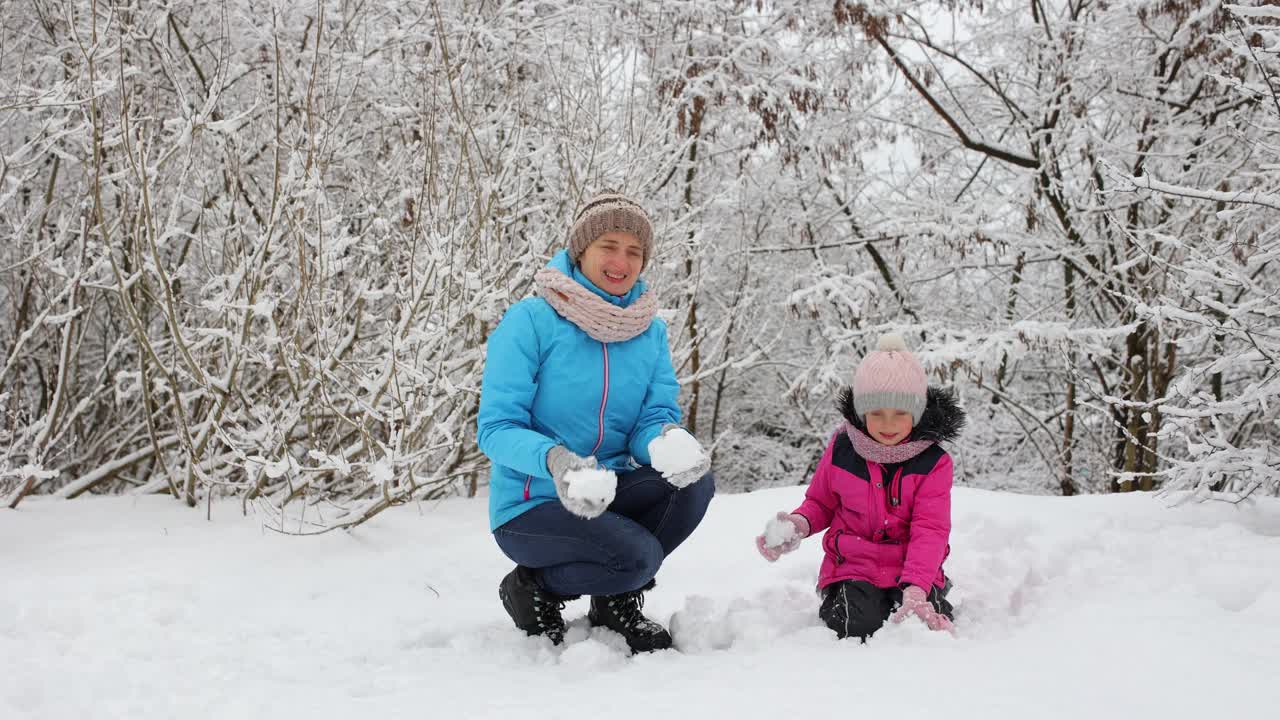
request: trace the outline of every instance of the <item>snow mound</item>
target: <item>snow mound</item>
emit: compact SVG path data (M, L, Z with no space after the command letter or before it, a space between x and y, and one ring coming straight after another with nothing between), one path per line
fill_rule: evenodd
M956 715L998 720L1159 717L1163 720L1269 717L1280 648L1280 579L1280 501L1170 505L1171 497L1146 495L1055 498L955 489L949 574L958 636L929 631L920 621L886 625L867 643L838 639L818 618L817 570L824 553L816 537L772 564L758 557L759 520L799 501L802 487L716 497L701 527L663 563L643 612L671 629L677 650L631 656L622 637L587 623L587 598L566 603L566 642L559 646L515 629L497 598L497 584L513 566L492 541L485 502L457 499L397 507L348 532L302 539L262 530L263 518L243 515L238 501L212 503L212 518L161 497L28 498L17 511L0 511L0 718L21 720L276 717L316 720L417 715L446 718L581 717L608 714L613 720L704 715L745 720L787 713L829 715L855 692L859 714L904 718ZM1133 667L1157 684L1134 682ZM1063 678L1083 678L1087 684L1063 686Z

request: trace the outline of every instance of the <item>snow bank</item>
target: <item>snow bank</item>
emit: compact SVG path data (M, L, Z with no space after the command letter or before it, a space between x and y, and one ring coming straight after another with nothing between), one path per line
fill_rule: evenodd
M568 643L559 648L511 629L495 590L509 564L490 539L483 500L401 507L354 531L304 539L267 532L231 504L215 504L214 521L163 498L27 499L18 511L0 511L0 718L16 718L459 718L651 718L662 715L755 718L797 715L915 718L1265 718L1273 714L1270 686L1279 658L1280 501L1170 507L1148 495L1048 499L957 489L951 559L959 637L930 632L918 623L886 627L867 645L838 640L819 623L813 586L821 551L815 537L773 565L757 556L752 539L777 509L795 506L800 487L715 498L704 526L664 565L645 611L671 626L680 651L630 658L620 637L585 623L586 600L568 604Z

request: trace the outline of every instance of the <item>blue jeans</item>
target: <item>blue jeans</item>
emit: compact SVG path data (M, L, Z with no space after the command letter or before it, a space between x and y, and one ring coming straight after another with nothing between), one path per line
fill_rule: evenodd
M619 475L615 498L606 511L594 519L585 519L569 513L559 501L545 502L525 512L494 530L495 539L503 553L518 564L532 569L540 587L559 596L612 595L640 589L652 580L665 559L689 536L702 520L715 490L712 472L682 490L671 486L654 468L646 466Z

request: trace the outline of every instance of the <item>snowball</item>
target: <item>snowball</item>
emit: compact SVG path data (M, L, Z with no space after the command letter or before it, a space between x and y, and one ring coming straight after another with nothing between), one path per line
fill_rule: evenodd
M772 548L778 547L782 545L797 539L799 534L792 522L776 517L768 521L764 534L766 546Z
M600 468L573 470L568 472L565 477L568 487L568 494L570 498L590 501L608 503L613 500L616 489L616 476L612 471Z
M652 467L665 477L687 471L695 467L706 458L701 446L695 438L682 428L673 428L650 442L649 447Z

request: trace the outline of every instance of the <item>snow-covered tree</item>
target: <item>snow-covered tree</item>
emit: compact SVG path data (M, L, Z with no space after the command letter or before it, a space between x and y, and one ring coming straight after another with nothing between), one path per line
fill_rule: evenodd
M193 505L218 496L237 496L292 532L353 525L394 504L480 490L488 468L473 439L485 340L507 306L530 292L532 275L562 243L572 213L586 195L609 186L643 199L656 221L658 250L648 273L669 322L687 425L713 450L722 491L804 481L836 419L831 396L883 330L905 331L938 381L960 386L974 421L956 450L965 483L1063 493L1158 487L1277 492L1276 183L1275 6L1226 9L1205 0L1023 3L638 0L503 2L128 3L66 1L7 5L0 26L0 314L0 491L11 506L28 493L166 492Z

